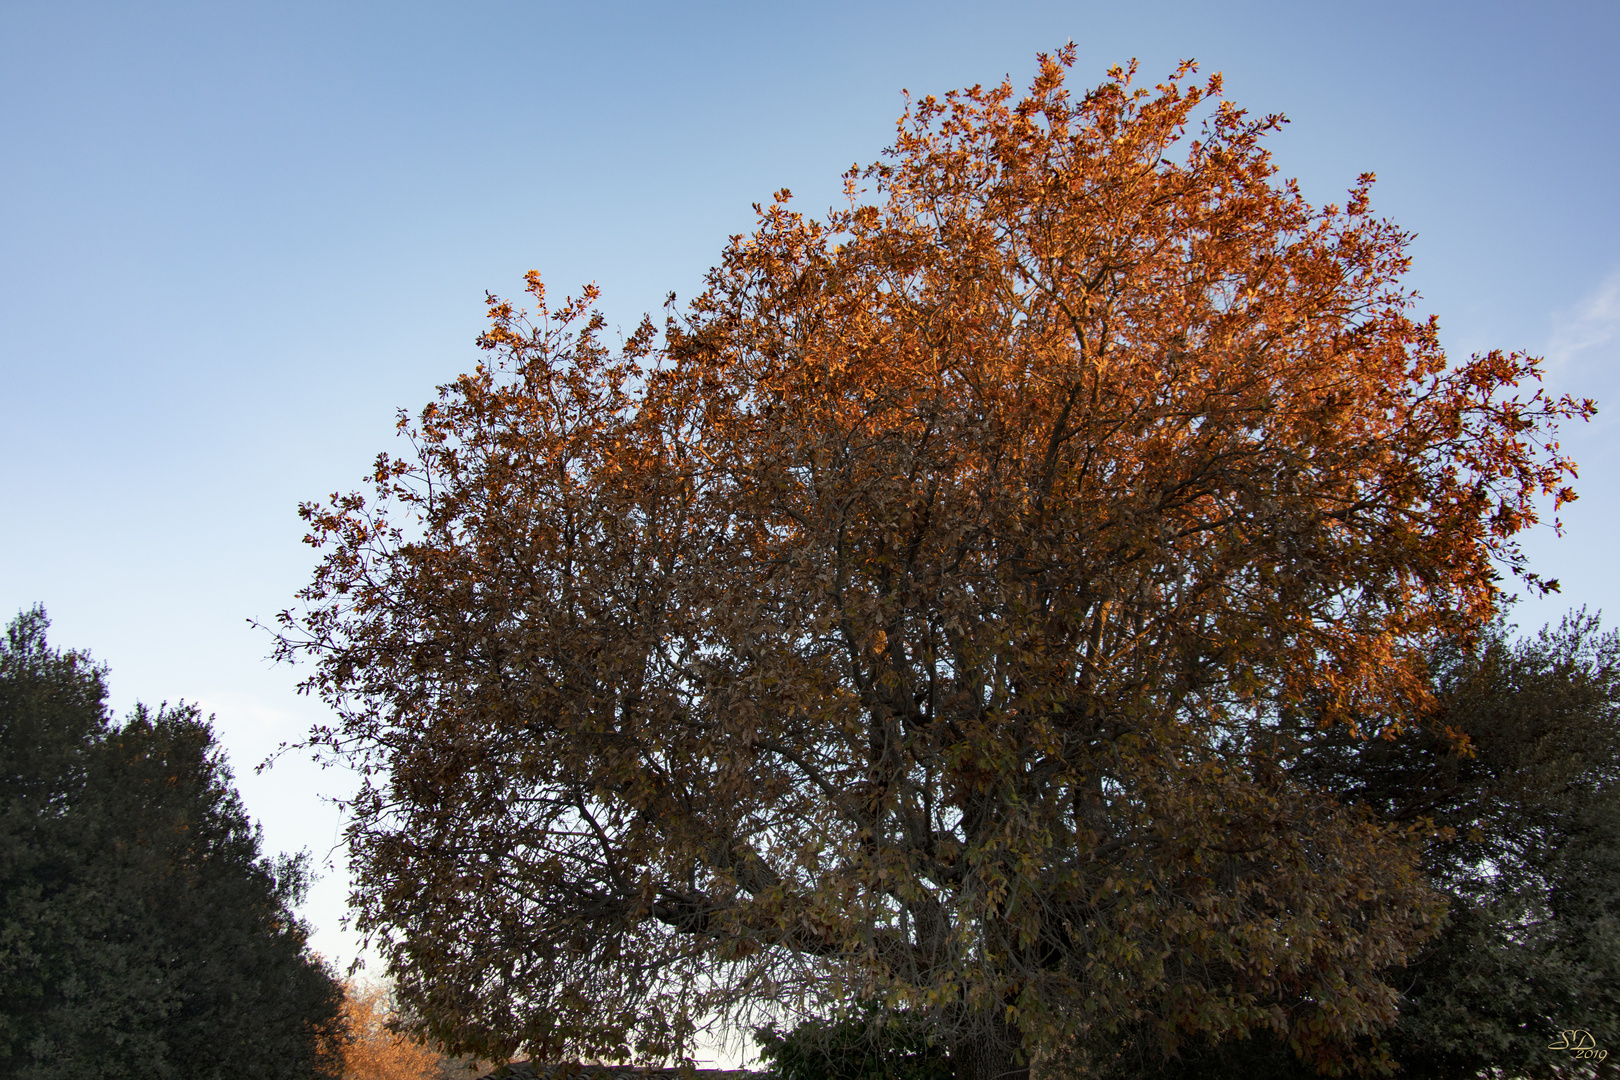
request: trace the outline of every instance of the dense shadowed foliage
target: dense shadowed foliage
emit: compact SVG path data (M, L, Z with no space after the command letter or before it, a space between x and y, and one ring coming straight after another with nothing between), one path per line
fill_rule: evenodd
M83 654L50 648L44 612L36 608L12 621L0 646L0 993L0 1074L20 1080L193 1080L197 1078L287 1080L338 1075L342 1035L340 986L307 947L307 930L291 912L308 878L302 859L267 859L207 723L194 707L137 709L122 725L109 722L105 712L106 674Z
M1407 965L1384 974L1399 999L1395 1025L1362 1038L1352 1050L1399 1066L1399 1076L1440 1080L1506 1075L1530 1077L1616 1075L1614 1062L1585 1060L1552 1046L1566 1028L1588 1031L1598 1048L1620 1052L1620 634L1601 633L1596 619L1578 615L1531 638L1513 640L1500 628L1473 650L1446 649L1434 659L1436 708L1429 724L1370 738L1342 727L1296 733L1291 768L1299 779L1393 822L1423 824L1423 872L1449 901L1445 926ZM1316 1074L1282 1038L1263 1028L1244 1039L1191 1043L1167 1061L1149 1032L1073 1047L1063 1066L1078 1075L1189 1080L1239 1075L1250 1080L1303 1080Z
M954 1071L942 1040L925 1015L881 1009L870 1003L862 1003L851 1016L838 1020L807 1020L785 1033L770 1025L755 1031L762 1061L774 1080L951 1080Z

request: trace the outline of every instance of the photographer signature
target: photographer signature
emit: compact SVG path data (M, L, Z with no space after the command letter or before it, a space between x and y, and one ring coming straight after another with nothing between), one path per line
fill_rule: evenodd
M1591 1033L1583 1029L1568 1029L1559 1032L1557 1039L1548 1046L1550 1050L1571 1050L1576 1057L1601 1061L1606 1059L1608 1051L1599 1049Z

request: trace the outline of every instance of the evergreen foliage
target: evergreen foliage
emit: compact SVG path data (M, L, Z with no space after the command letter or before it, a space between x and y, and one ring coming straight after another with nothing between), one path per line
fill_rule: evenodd
M1614 1061L1585 1061L1551 1045L1566 1028L1589 1031L1599 1049L1620 1050L1620 634L1601 632L1597 619L1581 613L1536 636L1515 641L1500 626L1477 650L1446 652L1434 664L1439 711L1432 725L1396 733L1339 728L1302 734L1292 772L1311 785L1369 809L1384 821L1425 826L1424 874L1449 900L1445 926L1408 965L1385 974L1400 995L1396 1025L1345 1048L1344 1056L1399 1066L1398 1077L1434 1080L1496 1076L1537 1077L1615 1075ZM1216 1044L1194 1042L1166 1061L1145 1027L1140 1036L1088 1047L1082 1037L1056 1073L1183 1080L1206 1076L1241 1076L1251 1080L1305 1080L1318 1072L1299 1060L1287 1041L1264 1029Z
M865 1002L856 1013L838 1020L807 1020L785 1034L772 1025L756 1030L756 1039L772 1080L950 1080L953 1074L950 1058L928 1024L915 1013L887 1011Z
M49 647L45 613L36 607L10 623L0 653L0 1075L27 1080L266 1078L338 1076L342 990L324 964L307 949L308 930L291 911L309 882L305 860L263 856L261 834L242 805L210 726L194 706L137 708L122 726L108 722L105 671L83 654Z
M1389 743L1366 743L1360 753L1360 797L1395 819L1429 817L1443 830L1428 846L1425 869L1450 898L1450 923L1402 976L1401 1020L1388 1039L1405 1076L1427 1078L1486 1075L1494 1068L1529 1077L1581 1073L1568 1051L1548 1048L1560 1029L1592 1031L1598 1046L1620 1051L1620 634L1599 632L1597 620L1582 615L1516 644L1499 635L1478 656L1453 659L1441 669L1447 725L1468 735L1468 754L1447 747L1432 733L1414 734L1424 751L1395 770Z

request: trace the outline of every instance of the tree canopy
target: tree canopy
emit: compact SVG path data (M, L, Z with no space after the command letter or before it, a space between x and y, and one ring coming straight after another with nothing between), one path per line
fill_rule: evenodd
M0 1074L20 1080L307 1079L340 1074L341 991L329 970L307 949L307 929L291 912L308 879L302 860L265 858L259 832L241 805L208 722L191 706L137 710L122 724L112 724L105 713L106 675L84 654L50 648L44 611L35 608L12 621L0 646L0 1000Z
M532 313L492 297L486 361L401 425L413 452L377 458L371 489L302 508L322 562L284 620L279 655L315 661L308 683L338 717L314 741L371 771L350 828L359 925L377 936L404 1001L456 1050L660 1056L680 1051L701 1018L865 1000L926 1017L961 1077L1003 1076L1074 1031L1147 1027L1161 1052L1195 1039L1271 1030L1327 1069L1365 1064L1350 1046L1394 1017L1395 994L1381 976L1436 932L1445 904L1421 874L1422 822L1388 822L1290 774L1278 733L1303 721L1364 734L1369 716L1391 734L1432 716L1428 658L1440 641L1467 641L1497 613L1504 566L1539 588L1514 538L1572 493L1555 426L1593 405L1543 394L1535 358L1498 351L1452 360L1402 284L1409 236L1370 212L1370 175L1340 205L1313 206L1274 169L1263 142L1281 118L1248 116L1186 66L1151 92L1124 69L1082 95L1064 87L1072 50L1047 58L1025 97L1007 84L910 101L885 160L847 175L848 206L813 220L790 210L785 190L730 245L695 302L609 348L593 289L552 309L531 273Z

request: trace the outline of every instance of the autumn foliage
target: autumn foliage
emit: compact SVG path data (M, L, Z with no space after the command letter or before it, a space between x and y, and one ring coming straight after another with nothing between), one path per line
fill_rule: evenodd
M282 656L305 655L338 720L315 740L372 772L350 829L362 928L378 936L403 998L439 1038L471 1052L663 1057L687 1045L698 1020L867 1000L925 1017L962 1077L1004 1074L1047 1049L1145 1024L1162 1048L1268 1029L1325 1069L1367 1064L1364 1038L1393 1017L1385 973L1434 930L1441 907L1414 862L1419 826L1385 824L1291 778L1292 733L1338 723L1373 736L1428 715L1424 655L1441 639L1466 640L1498 610L1504 567L1537 588L1514 538L1570 493L1554 425L1592 405L1543 395L1534 358L1500 352L1450 359L1402 286L1409 237L1370 210L1370 175L1339 205L1314 207L1276 174L1263 142L1279 119L1246 115L1186 68L1151 92L1122 70L1081 96L1064 88L1072 51L1047 58L1026 97L1004 84L911 102L884 161L847 177L848 204L817 221L790 210L785 191L737 238L688 309L609 348L593 290L553 308L531 273L532 313L493 299L486 361L401 427L414 451L377 459L372 490L303 508L323 561L284 624Z
M470 1077L474 1073L464 1070L457 1073L451 1061L399 1029L398 1018L385 987L351 981L345 984L344 1014L347 1024L348 1038L343 1047L343 1080L442 1080L453 1075Z

